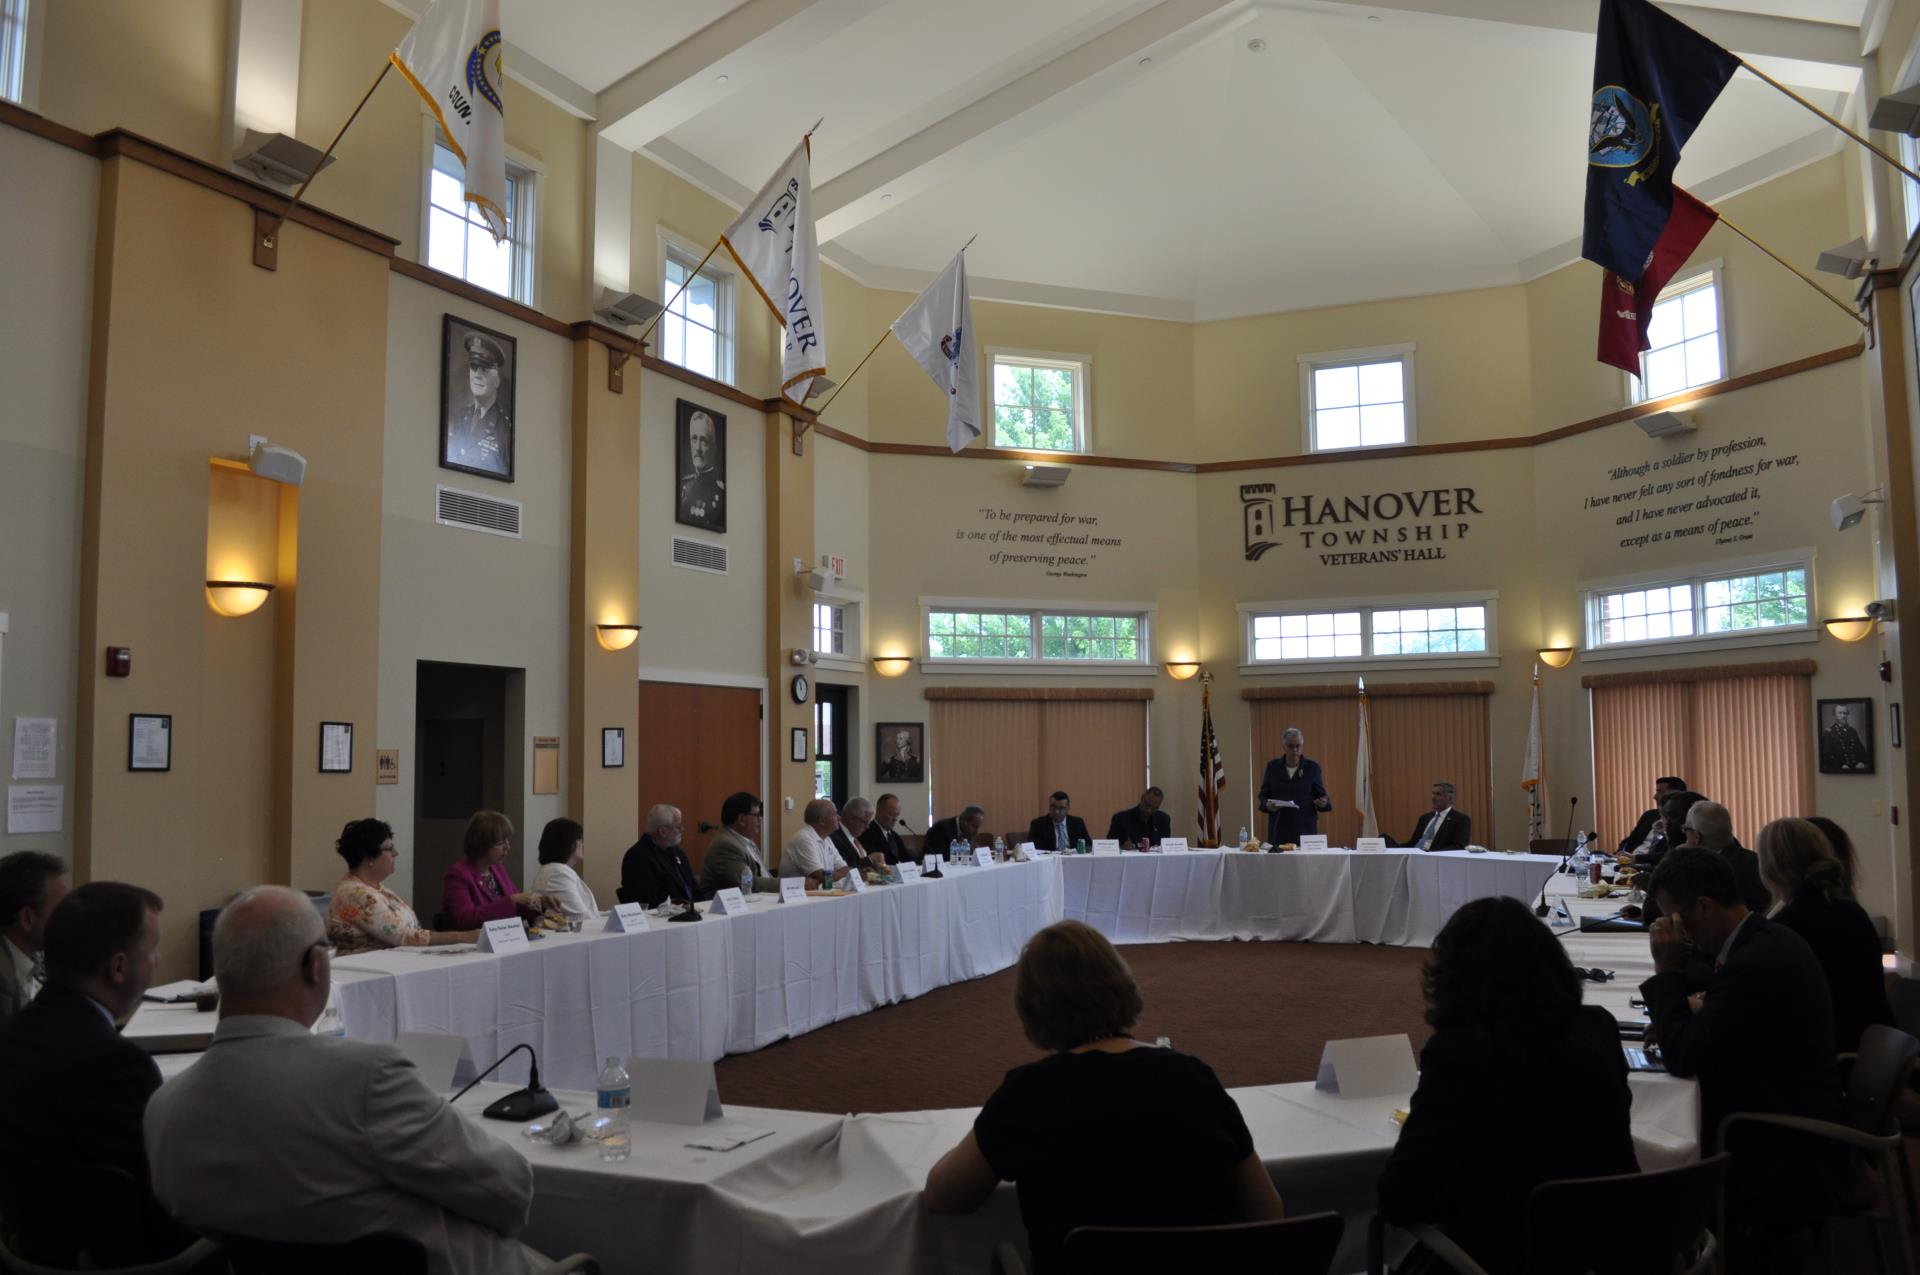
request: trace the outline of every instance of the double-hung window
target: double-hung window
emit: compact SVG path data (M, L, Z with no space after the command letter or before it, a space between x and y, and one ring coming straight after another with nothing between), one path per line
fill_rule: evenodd
M28 11L30 0L0 0L0 98L15 103L23 102L28 28Z
M1493 655L1493 596L1467 594L1459 598L1441 598L1410 605L1397 601L1390 605L1367 602L1307 604L1296 609L1255 604L1242 606L1250 665L1384 660L1402 663L1460 659L1485 660Z
M1631 399L1636 402L1659 398L1721 380L1725 375L1725 349L1718 267L1667 287L1654 306L1648 329L1649 349L1641 354L1641 376L1630 379Z
M507 238L497 243L480 211L465 201L464 167L459 157L441 141L435 140L428 178L427 263L430 267L529 306L535 304L535 265L534 236L536 180L532 171L510 162L507 166Z
M815 602L812 607L812 650L819 655L839 656L848 654L846 635L847 608L842 605L824 602Z
M700 268L700 257L673 243L666 243L663 253L663 295L672 300L659 328L662 359L727 384L735 383L734 292L732 277L710 264Z
M1414 442L1413 345L1407 344L1370 349L1337 351L1299 356L1303 394L1306 450L1311 453L1406 445Z
M989 350L992 367L992 431L990 442L993 447L1027 450L1078 452L1087 450L1087 402L1091 360L1083 356L1000 350Z

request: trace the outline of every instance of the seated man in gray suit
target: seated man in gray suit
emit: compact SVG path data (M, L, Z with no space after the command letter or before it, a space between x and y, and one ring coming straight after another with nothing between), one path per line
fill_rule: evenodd
M221 994L220 1023L202 1060L161 1087L148 1104L144 1127L155 1194L174 1216L208 1236L238 1235L297 1242L343 1242L374 1232L402 1232L426 1246L432 1275L533 1272L545 1263L511 1238L528 1224L533 1185L529 1163L513 1147L485 1133L430 1089L396 1047L308 1033L330 999L330 951L320 917L306 897L286 887L258 886L241 894L221 912L214 931L214 969Z
M748 792L738 792L726 798L721 811L721 829L713 836L706 849L699 881L699 893L709 897L721 889L741 886L743 877L750 877L752 891L778 893L780 880L767 872L758 844L762 829L763 805L757 797Z

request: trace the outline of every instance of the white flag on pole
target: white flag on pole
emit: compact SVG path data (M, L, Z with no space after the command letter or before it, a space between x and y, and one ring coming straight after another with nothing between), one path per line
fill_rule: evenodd
M948 395L947 439L951 451L956 453L981 434L977 362L963 249L892 325L892 330L912 357Z
M796 405L804 405L816 377L824 376L827 358L819 258L811 202L809 147L805 138L721 236L724 245L785 330L781 385L783 396Z
M1370 745L1367 703L1362 680L1359 691L1358 728L1355 781L1356 808L1362 820L1359 836L1376 837L1379 833L1370 773Z
M1537 673L1533 682L1529 730L1521 783L1528 795L1529 807L1529 841L1545 837L1546 785L1546 766L1542 733L1542 713L1539 694L1539 683Z
M497 243L507 238L507 190L503 95L502 40L498 0L433 0L389 59L427 103L449 145L464 165L465 200L481 214Z

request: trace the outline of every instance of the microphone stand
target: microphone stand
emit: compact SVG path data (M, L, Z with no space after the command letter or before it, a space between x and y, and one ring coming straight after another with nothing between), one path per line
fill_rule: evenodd
M1568 835L1571 831L1571 825L1578 799L1577 795L1570 797L1569 814L1568 819L1563 827L1563 861L1550 877L1567 874L1570 870L1569 866L1572 852L1568 845ZM1546 902L1546 884L1543 883L1542 891L1534 912L1537 917L1544 918L1549 915L1550 909Z
M515 1121L526 1121L559 1109L559 1103L540 1083L536 1055L529 1044L522 1043L512 1048L449 1100L449 1106L454 1104L517 1052L525 1050L530 1057L529 1078L526 1087L505 1096L486 1107L482 1113L486 1118Z

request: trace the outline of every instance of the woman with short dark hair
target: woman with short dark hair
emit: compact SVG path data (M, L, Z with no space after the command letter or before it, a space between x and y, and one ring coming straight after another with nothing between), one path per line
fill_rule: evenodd
M347 874L336 886L326 914L326 933L339 952L348 953L397 947L469 942L477 938L477 930L433 931L421 926L412 907L383 884L395 870L397 855L390 826L379 819L369 818L347 822L335 846L347 865Z
M471 816L462 838L463 860L449 867L443 877L443 913L454 927L478 929L487 921L539 915L550 903L544 894L517 890L503 862L510 848L514 829L511 820L498 811L482 810Z
M1797 932L1812 950L1826 976L1832 1002L1836 1053L1857 1050L1866 1027L1876 1024L1892 1026L1894 1022L1887 994L1879 932L1846 886L1846 872L1825 835L1813 820L1782 818L1763 826L1756 841L1761 879L1775 900L1769 919Z
M1037 1275L1062 1270L1064 1237L1074 1227L1207 1225L1281 1217L1282 1204L1237 1107L1207 1064L1171 1049L1145 1046L1130 1035L1144 1005L1126 962L1101 934L1080 922L1064 921L1037 932L1025 947L1016 972L1015 1006L1027 1038L1050 1055L1012 1070L981 1111L968 1135L932 1168L925 1187L926 1204L934 1213L965 1213L980 1207L1003 1180L1015 1182Z
M571 818L561 817L549 821L542 833L538 849L539 868L533 883L535 889L546 894L571 921L585 921L597 918L600 914L594 894L580 874L585 862L583 829L581 824Z
M1542 1181L1636 1172L1629 1120L1632 1099L1615 1020L1604 1008L1582 1005L1582 987L1563 948L1523 903L1509 897L1478 899L1459 908L1437 936L1423 974L1428 1023L1436 1029L1422 1050L1420 1075L1408 1114L1378 1186L1379 1212L1391 1222L1436 1224L1492 1275L1517 1275L1524 1265L1525 1215L1529 1194ZM1542 1136L1538 1113L1556 1111L1552 1136Z

